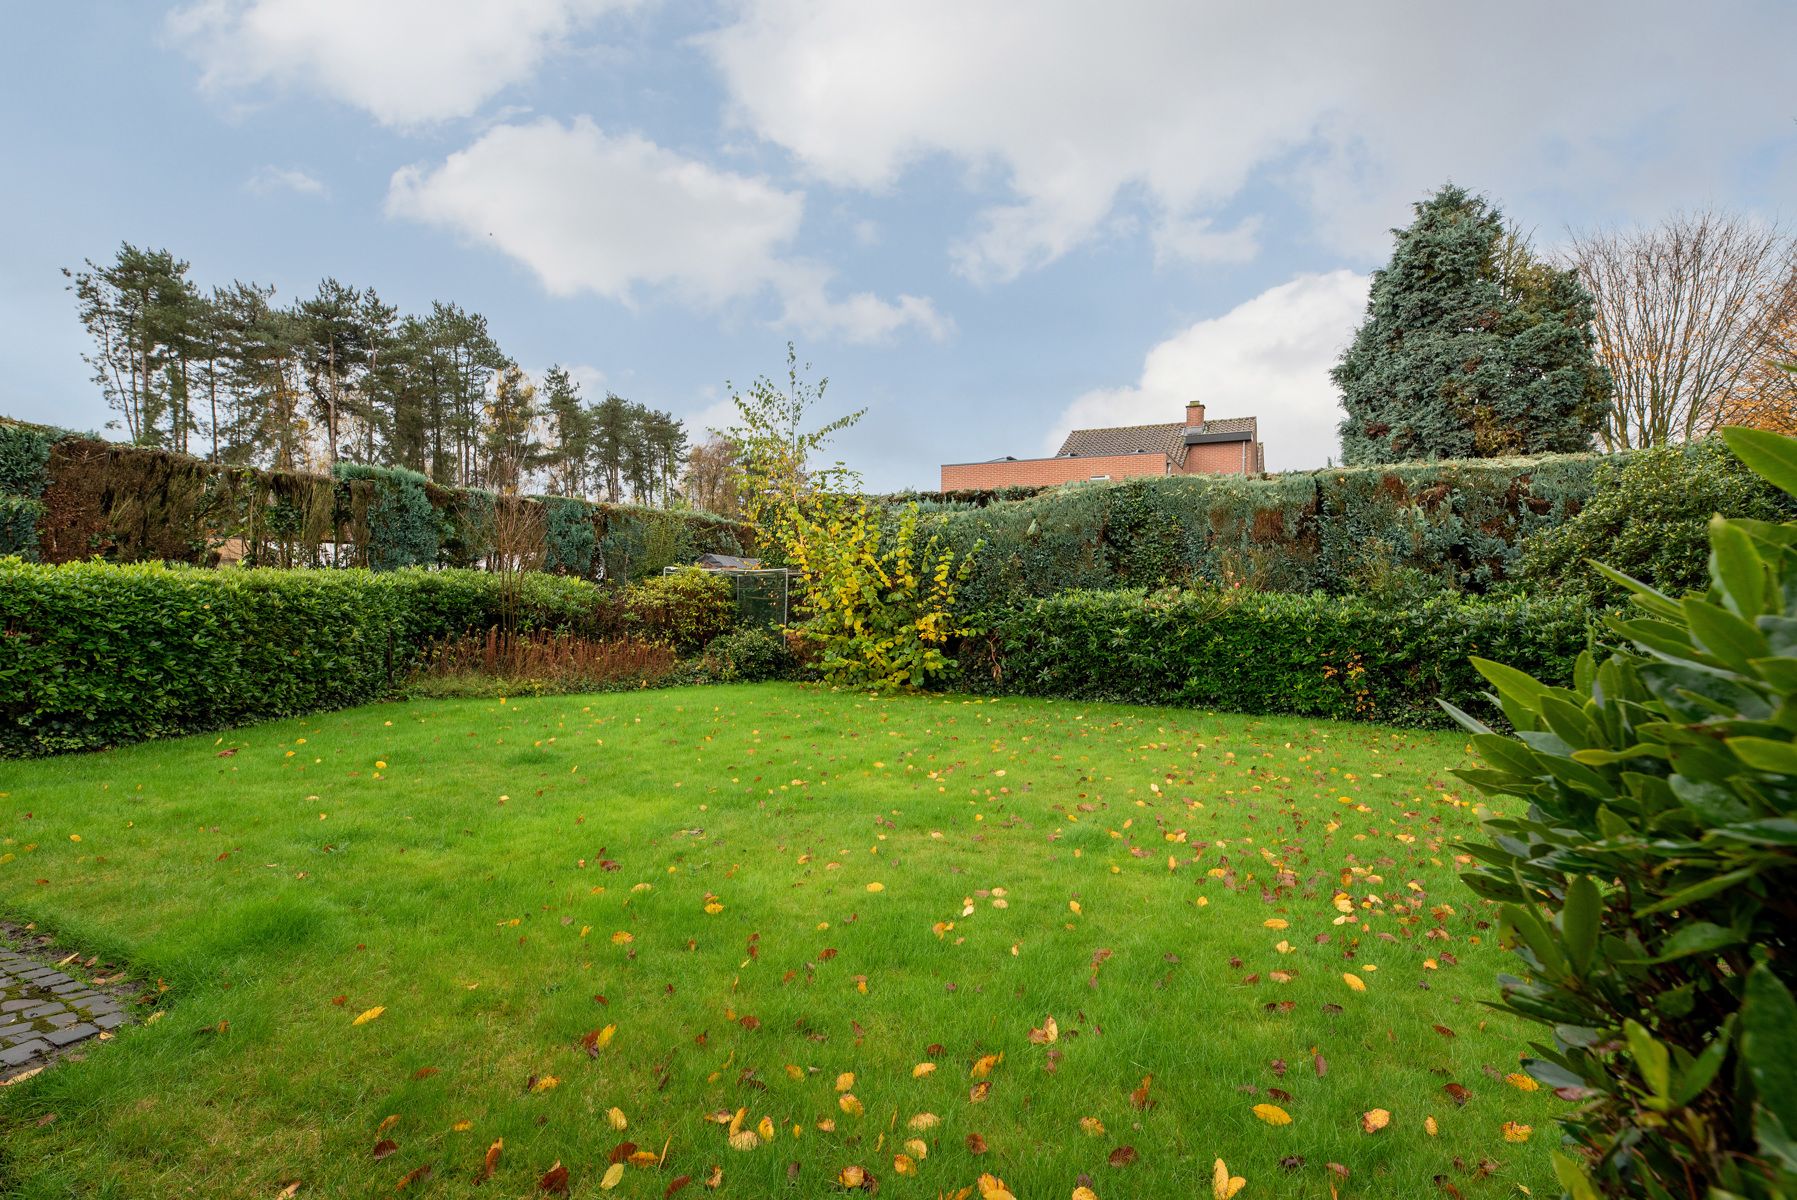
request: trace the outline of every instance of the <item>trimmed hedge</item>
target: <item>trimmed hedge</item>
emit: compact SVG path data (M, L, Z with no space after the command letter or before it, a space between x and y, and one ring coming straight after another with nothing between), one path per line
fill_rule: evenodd
M1475 600L1441 596L1403 610L1361 598L1204 590L1073 591L997 614L986 635L961 646L961 686L1008 693L1377 722L1403 726L1446 726L1437 697L1482 709L1483 682L1467 660L1471 654L1508 662L1550 683L1570 680L1575 659L1590 645L1595 614L1583 598Z
M546 552L544 569L582 577L591 576L598 539L587 505L582 501L559 498L545 498L543 502L546 510L545 540Z
M332 476L224 465L152 448L131 446L0 419L0 553L19 553L54 563L101 557L114 562L166 561L212 567L229 548L251 566L360 566L385 571L411 566L474 567L488 562L498 550L507 558L542 564L552 572L627 583L707 552L739 554L754 544L753 531L744 523L702 512L558 498L497 497L485 490L444 488L407 469L341 463Z
M1407 464L1258 476L1175 476L1062 486L1028 499L947 511L943 517L946 539L959 550L981 541L979 565L961 598L967 610L992 611L1023 597L1046 597L1070 588L1152 587L1206 583L1292 593L1384 590L1395 576L1412 576L1410 592L1462 591L1480 594L1517 573L1524 538L1570 520L1606 477L1626 460L1622 455L1555 455L1536 458Z
M50 566L0 558L0 756L18 756L103 746L357 704L387 695L435 641L499 623L503 607L512 609L519 627L587 630L606 617L598 587L582 581L528 573L517 579L518 595L508 602L505 577L476 571L248 570L213 571L156 564L115 565L95 562Z
M411 470L340 462L332 470L339 487L338 507L353 510L357 500L362 502L359 527L367 529L366 539L356 539L364 565L378 572L412 566L434 566L439 560L445 526L427 492L429 482L423 474ZM358 480L368 484L366 497L353 486Z
M37 526L45 511L40 499L48 482L48 466L52 444L61 432L43 427L0 422L0 555L18 555L30 559L38 558Z

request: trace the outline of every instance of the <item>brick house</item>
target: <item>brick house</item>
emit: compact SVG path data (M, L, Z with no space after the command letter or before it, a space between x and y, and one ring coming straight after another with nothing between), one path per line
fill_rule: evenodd
M1185 405L1185 421L1165 424L1074 430L1053 457L1024 459L1009 457L974 463L943 464L939 489L946 491L1025 485L1045 486L1078 481L1189 474L1252 474L1264 472L1264 448L1258 440L1257 417L1207 419L1202 402Z

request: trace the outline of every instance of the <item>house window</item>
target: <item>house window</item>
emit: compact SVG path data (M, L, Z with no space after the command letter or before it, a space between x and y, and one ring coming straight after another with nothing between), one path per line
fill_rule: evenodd
M1089 477L1089 481L1109 481L1111 477L1107 474L1105 475L1096 475Z

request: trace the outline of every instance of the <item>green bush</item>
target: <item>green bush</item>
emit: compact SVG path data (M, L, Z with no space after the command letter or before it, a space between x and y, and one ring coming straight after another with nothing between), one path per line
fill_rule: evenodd
M797 663L781 633L773 629L745 627L717 636L706 647L702 665L709 676L723 682L750 682L791 678L797 673Z
M43 505L39 500L22 496L0 494L0 556L11 555L33 560L37 558L38 543L37 526L43 514Z
M962 595L962 607L976 614L1064 590L1238 583L1259 591L1354 593L1368 572L1405 572L1409 591L1485 593L1516 574L1525 537L1571 518L1619 456L1553 455L1534 458L1347 468L1256 477L1221 475L1163 477L1062 486L1022 500L946 510L941 515L944 541L958 551L983 543L979 564Z
M51 449L61 431L40 426L0 422L0 495L11 495L34 499L41 496L48 481L48 467Z
M546 548L544 570L588 578L592 573L598 541L592 518L592 506L580 501L547 497L540 499L546 510L545 544Z
M1575 1197L1784 1197L1797 1193L1797 900L1797 525L1717 518L1709 524L1709 590L1680 600L1611 572L1608 577L1631 592L1636 612L1611 624L1627 644L1601 663L1582 657L1571 687L1551 686L1512 666L1478 662L1518 735L1501 737L1460 713L1486 766L1460 774L1483 792L1526 800L1526 812L1487 819L1488 843L1465 847L1480 864L1464 878L1477 894L1501 902L1502 935L1523 965L1523 978L1501 977L1501 1006L1552 1030L1525 1069L1583 1104L1561 1120L1574 1152L1555 1156L1561 1184ZM1729 430L1728 443L1755 471L1797 496L1797 441L1758 431Z
M1672 594L1701 589L1707 585L1708 523L1712 514L1768 520L1787 520L1797 515L1797 503L1744 466L1719 439L1638 451L1618 470L1601 475L1594 494L1573 520L1530 538L1524 545L1522 576L1535 586L1572 586L1620 601L1624 589L1600 577L1589 564L1593 559Z
M0 422L0 556L15 555L36 560L39 544L37 528L44 512L41 497L48 482L48 466L52 447L60 432L44 427Z
M622 511L614 508L608 531L600 542L600 552L605 580L621 583L632 583L659 576L666 567L691 564L702 551L691 527L676 514L644 511Z
M89 562L48 566L0 558L0 757L89 748L349 705L377 698L396 686L427 647L447 637L490 627L500 619L502 579L474 571L228 570ZM600 611L598 588L580 581L536 574L522 581L520 627L579 630Z
M365 566L378 571L437 564L443 537L443 523L426 492L428 482L422 474L406 469L340 462L332 469L340 490L339 508L347 509L359 534L365 530L365 539L359 537L358 556ZM356 484L365 483L369 492L365 497Z
M1510 656L1549 678L1570 679L1573 662L1587 646L1591 611L1579 600L1528 598L1476 600L1439 596L1405 609L1362 599L1209 589L1171 590L1074 591L1010 610L993 619L988 636L963 644L963 678L972 686L1025 694L1381 722L1409 726L1445 724L1435 698L1465 699L1478 693L1480 678L1466 662L1469 654Z
M693 568L651 577L622 591L623 632L631 636L644 637L666 643L682 654L691 653L708 644L735 623L734 590L726 579L705 571Z

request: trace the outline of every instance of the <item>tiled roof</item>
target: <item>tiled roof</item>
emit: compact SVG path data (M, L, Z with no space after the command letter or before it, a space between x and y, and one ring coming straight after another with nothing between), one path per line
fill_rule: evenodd
M1067 437L1057 452L1058 456L1077 455L1083 457L1138 453L1163 453L1177 463L1184 463L1187 432L1203 435L1253 434L1257 425L1254 417L1240 417L1209 420L1193 431L1182 422L1175 423L1073 430Z
M1205 421L1199 432L1205 435L1216 434L1253 433L1255 429L1255 417L1239 417Z
M1180 423L1075 430L1068 435L1057 453L1062 456L1073 455L1084 457L1137 453L1163 453L1177 460L1183 458L1185 425Z

